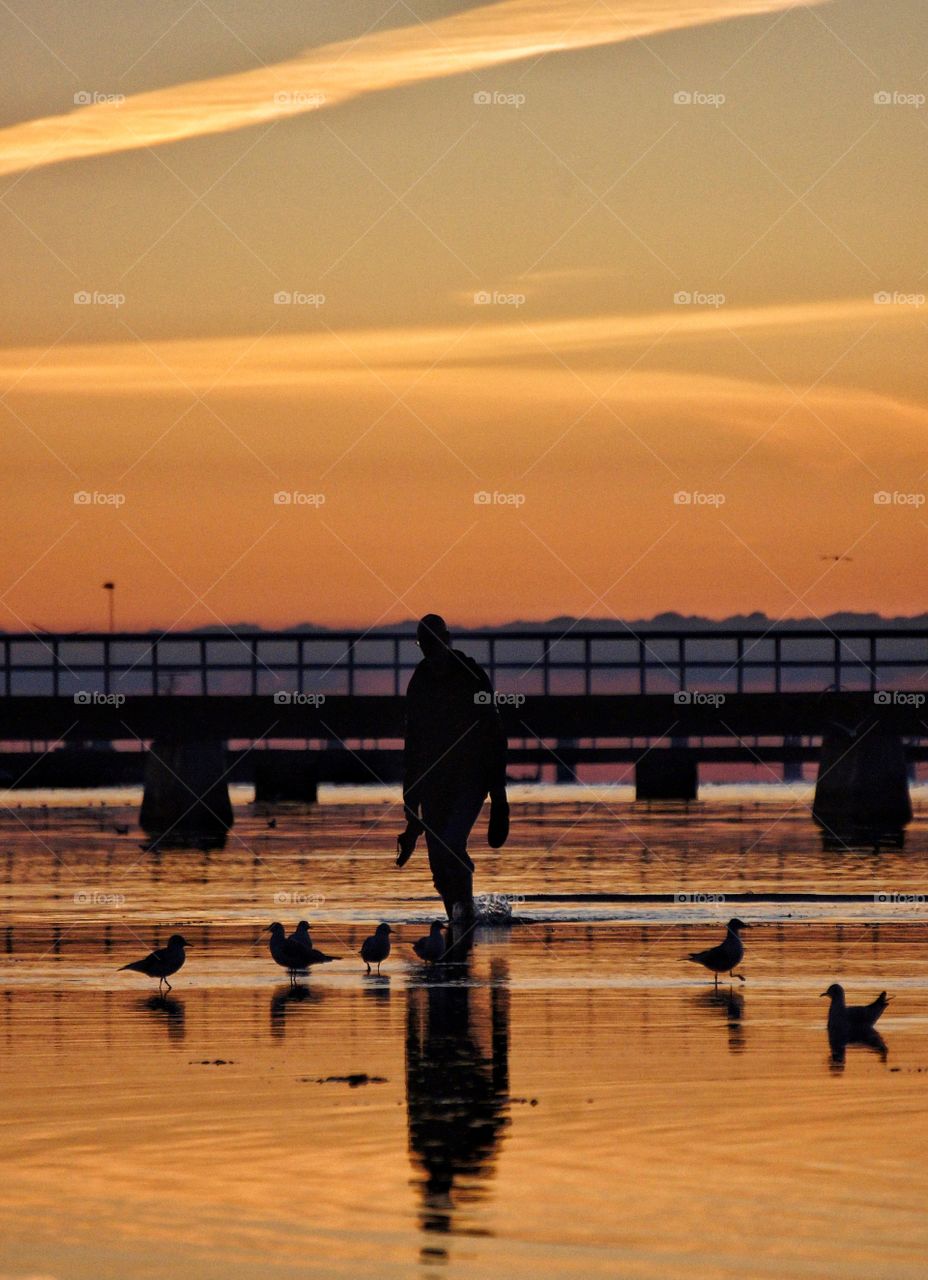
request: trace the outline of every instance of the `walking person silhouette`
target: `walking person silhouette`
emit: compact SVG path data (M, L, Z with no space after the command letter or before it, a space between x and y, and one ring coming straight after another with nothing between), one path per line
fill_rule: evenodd
M397 840L397 867L405 866L424 830L432 878L452 924L468 927L473 923L473 862L467 851L467 840L488 795L492 804L487 839L492 848L502 847L509 834L509 809L505 787L507 740L487 674L471 657L452 647L448 626L440 616L428 613L418 624L416 641L423 655L407 687L404 777L404 801L407 825Z

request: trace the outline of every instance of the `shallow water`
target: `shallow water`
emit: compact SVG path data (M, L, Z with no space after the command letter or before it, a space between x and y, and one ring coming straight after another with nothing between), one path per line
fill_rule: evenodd
M0 1214L0 1276L106 1277L449 1276L922 1277L928 1236L928 904L928 822L920 808L903 852L823 853L801 792L758 803L720 794L696 807L641 810L610 794L515 807L512 845L494 854L475 838L481 891L510 897L518 925L480 930L469 964L423 971L409 947L435 912L422 851L401 874L391 867L396 810L384 802L277 811L277 829L245 807L224 852L143 853L130 808L25 808L0 814L0 890L5 928L0 956L0 1120L5 1178ZM843 1063L831 1060L819 992L836 979L858 1000L887 988L895 998L879 1024L889 1053L851 1046ZM317 945L344 958L290 989L268 958L260 927L279 916L288 925L309 917ZM713 942L731 913L750 921L743 982L719 992L680 956ZM194 944L168 998L137 974L116 971L179 927ZM367 977L355 951L374 922L392 920L399 937L381 978ZM828 894L831 901L765 902L763 894Z

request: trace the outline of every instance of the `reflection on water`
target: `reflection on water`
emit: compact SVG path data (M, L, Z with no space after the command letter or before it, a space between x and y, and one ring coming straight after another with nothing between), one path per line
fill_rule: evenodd
M168 1036L173 1041L183 1041L185 1034L185 1005L181 998L161 994L152 996L139 1002L139 1007L149 1011L166 1027Z
M828 1040L832 1066L839 1071L845 1068L847 1047L864 1048L877 1054L881 1061L885 1063L888 1057L888 1048L881 1034L874 1027L859 1034L848 1036L843 1036L839 1033L828 1032Z
M745 1040L743 1023L745 1006L745 998L741 993L731 988L718 987L694 998L696 1002L705 1007L719 1010L726 1021L728 1029L728 1046L732 1053L744 1052Z
M490 989L475 989L466 973L449 979L446 966L426 971L421 986L408 989L406 1031L406 1087L410 1147L420 1171L423 1230L438 1234L466 1230L455 1218L456 1212L480 1199L482 1185L491 1175L503 1128L509 1123L509 1002L506 961L496 960L491 967ZM479 997L489 995L489 1010L477 1008ZM436 1257L436 1248L430 1247L427 1254Z
M318 1004L324 999L323 993L317 989L297 982L297 983L278 986L270 999L270 1029L271 1035L278 1038L283 1037L287 1029L289 1016L296 1011L296 1006Z
M143 852L110 816L52 812L30 827L0 815L0 1126L5 1194L0 1200L0 1277L50 1276L58 1280L159 1280L167 1274L214 1280L290 1280L309 1271L325 1280L405 1280L423 1272L450 1280L599 1280L618 1275L634 1280L742 1280L753 1273L785 1280L922 1280L927 1242L928 910L903 898L928 879L926 826L913 824L906 854L823 855L810 823L779 809L626 812L631 829L606 808L566 806L515 811L513 846L497 854L475 845L480 890L526 897L514 928L480 928L465 964L421 966L411 947L435 912L425 858L396 873L383 810L363 808L280 813L276 829L242 813L224 851ZM895 997L882 1021L887 1041L826 1047L823 989L831 982ZM712 893L755 893L735 911L749 920L743 984L719 986L680 958L711 943L734 910ZM343 958L287 986L259 930L271 918L310 919L316 945ZM194 943L171 996L122 966L178 931ZM394 948L381 976L366 976L357 949L379 919L394 923ZM852 903L764 903L765 893L796 890L857 894ZM680 893L681 902L615 905L616 894Z

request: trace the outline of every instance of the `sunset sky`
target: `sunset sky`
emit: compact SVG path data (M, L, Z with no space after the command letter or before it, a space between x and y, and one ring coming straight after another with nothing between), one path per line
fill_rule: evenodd
M205 0L95 0L93 21L65 0L14 0L0 9L5 72L0 103L0 219L6 250L0 343L5 541L0 628L87 629L105 624L104 580L116 581L119 627L186 627L217 623L377 625L435 610L462 624L576 615L639 619L668 609L717 617L755 610L792 618L848 610L923 613L928 585L928 274L925 210L928 205L928 11L923 0L608 0L499 0L491 4Z

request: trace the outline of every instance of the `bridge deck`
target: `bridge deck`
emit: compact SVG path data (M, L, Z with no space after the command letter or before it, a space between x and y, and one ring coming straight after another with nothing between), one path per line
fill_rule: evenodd
M578 696L570 695L528 696L520 706L501 704L500 711L510 739L549 739L708 737L734 738L820 735L835 725L855 727L877 722L895 732L911 736L928 736L928 719L920 703L877 703L870 692L726 695L723 703L675 703L673 694ZM103 700L80 703L65 697L16 697L0 700L0 740L46 739L146 739L174 734L240 739L393 740L403 737L404 699L393 696L327 697L322 705L276 704L270 696L130 697L119 704Z
M917 737L928 730L922 713L928 690L928 629L899 628L831 630L825 627L632 631L631 628L560 628L469 631L456 634L455 643L487 667L510 735L521 739L614 738L709 735L725 737L819 735L832 723L859 724L874 716L896 731ZM0 636L0 739L45 738L145 739L178 729L236 738L395 739L403 734L403 690L420 655L410 632L238 632L217 630L206 633L26 634Z

